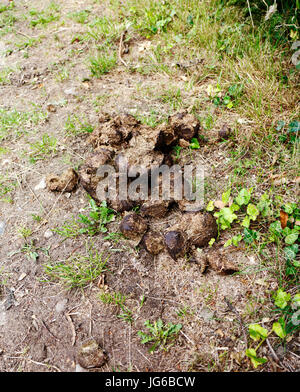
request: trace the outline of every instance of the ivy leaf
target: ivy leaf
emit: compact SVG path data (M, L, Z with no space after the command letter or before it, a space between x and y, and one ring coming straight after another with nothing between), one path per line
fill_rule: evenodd
M271 223L269 227L269 231L273 234L276 234L274 235L279 236L282 232L281 223L278 221Z
M224 219L230 223L232 223L236 218L237 220L237 215L232 212L230 208L224 208L223 210L222 208L222 212Z
M244 188L239 192L239 193L237 197L235 199L237 203L239 206L246 205L249 203L251 196L251 192L248 190Z
M287 245L291 245L293 244L297 241L299 234L297 233L293 233L289 234L289 235L285 237L285 243L289 244Z
M299 249L299 245L298 244L294 244L290 246L284 248L285 258L290 261L295 259Z
M285 125L285 121L281 120L279 121L278 121L277 125L276 130L279 131L283 129Z
M299 308L300 306L300 293L298 293L293 297L292 304L294 308Z
M231 192L231 189L228 189L227 191L222 194L222 200L225 205L227 205L228 204Z
M289 132L295 132L295 133L300 131L300 122L298 121L293 121L289 124L288 129L289 127Z
M232 243L232 239L229 239L225 242L224 247L225 248L231 245Z
M285 292L281 289L278 289L276 293L275 300L275 305L279 307L280 309L284 309L287 305L291 298L291 295Z
M209 201L209 202L206 208L206 211L213 211L214 209L214 202L213 201Z
M255 368L259 367L258 366L267 362L267 359L265 358L258 358L255 350L251 348L249 349L247 349L245 353L246 353L247 357L249 357L254 367Z
M242 235L239 234L239 235L234 236L232 239L232 243L234 246L238 246L238 244L242 239Z
M250 217L247 215L242 222L241 225L246 228L249 228L250 224Z
M232 204L231 204L230 208L232 212L237 211L240 209L240 206L234 203Z
M249 204L247 208L247 213L249 216L251 220L255 221L258 215L259 215L259 211L255 205L253 204Z
M282 339L284 339L286 336L286 332L285 330L279 322L274 322L273 324L272 331L273 331Z
M260 340L258 339L263 339L267 338L268 334L268 330L262 327L258 324L252 324L250 325L249 326L249 333L251 338L255 341Z
M248 244L252 243L255 239L257 239L258 236L256 231L250 230L252 229L245 228L244 231L244 242Z

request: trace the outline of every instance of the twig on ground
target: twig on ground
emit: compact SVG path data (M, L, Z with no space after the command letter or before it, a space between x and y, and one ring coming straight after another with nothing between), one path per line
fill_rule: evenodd
M119 59L125 67L127 67L127 63L124 61L122 57L123 45L124 38L127 32L127 30L124 30L121 35L120 39L118 55L119 55Z
M71 317L70 314L66 313L65 316L69 323L71 327L72 333L72 339L71 343L73 347L75 345L76 337L76 331Z

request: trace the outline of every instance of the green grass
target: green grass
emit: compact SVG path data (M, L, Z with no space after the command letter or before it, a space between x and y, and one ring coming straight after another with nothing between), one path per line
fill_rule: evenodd
M24 112L13 109L8 110L0 107L0 141L8 139L14 139L28 133L32 128L32 127L37 125L46 119L47 114L41 111L38 107L34 107L32 111Z
M17 183L16 181L12 181L8 176L0 174L0 201L3 202L12 203L13 201L11 194L15 189L17 185Z
M83 135L88 133L92 133L94 129L94 126L87 121L85 117L77 115L71 114L73 115L68 115L67 119L64 126L64 130L67 136L76 136Z
M53 263L44 265L44 271L51 279L60 281L68 290L75 288L82 288L82 289L99 277L104 272L107 270L107 264L109 257L105 257L95 249L87 244L85 254L76 254L61 262Z
M91 72L92 76L98 78L107 73L108 73L116 66L117 62L116 54L112 53L100 53L95 57L90 58L89 62L90 62L89 68Z
M10 67L6 67L1 69L0 70L0 85L10 84L10 75L15 71Z
M171 324L173 323L164 324L160 318L152 324L148 319L145 323L146 328L151 332L148 334L142 331L138 331L138 335L141 339L141 344L146 344L151 343L152 345L149 350L150 354L159 348L161 350L168 351L172 345L182 327L182 324Z
M47 8L43 9L45 10L32 9L29 11L30 25L31 27L35 27L46 26L50 23L54 21L58 21L60 19L60 15L59 14L60 8L59 4L58 4L53 1L52 1Z
M30 146L31 150L29 153L29 159L31 163L34 163L39 160L43 160L46 158L53 156L57 151L57 139L54 137L47 134L43 134L41 138L41 140L39 140L34 143L30 143Z

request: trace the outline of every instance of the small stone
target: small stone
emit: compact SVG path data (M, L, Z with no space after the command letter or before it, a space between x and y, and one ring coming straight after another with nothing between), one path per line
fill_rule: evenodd
M47 229L44 234L44 238L47 239L51 238L53 236L53 232L49 229Z
M57 303L55 307L55 311L58 313L61 313L65 311L68 301L68 299L66 298L64 299L63 299Z
M88 339L82 343L77 352L77 356L78 362L80 366L87 369L92 368L98 368L104 365L107 359L107 357L103 350L99 345L93 338Z
M35 191L41 190L46 188L46 180L44 177L34 188Z
M0 221L0 236L4 234L5 230L5 222L4 221Z

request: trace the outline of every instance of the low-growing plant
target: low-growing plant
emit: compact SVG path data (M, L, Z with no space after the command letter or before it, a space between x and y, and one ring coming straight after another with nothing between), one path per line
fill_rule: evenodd
M90 199L88 209L90 210L89 215L79 214L79 219L73 218L65 222L61 228L56 228L52 230L58 233L58 234L67 238L73 238L78 236L82 234L86 234L90 236L93 236L98 233L106 233L107 231L106 225L111 222L115 219L115 214L114 210L110 209L107 205L106 201L103 201L99 207L96 203L91 197Z
M73 288L83 288L90 283L99 277L103 272L107 270L107 264L109 256L104 257L102 253L99 253L97 249L93 248L93 245L86 243L86 254L76 254L61 262L48 264L44 265L44 271L51 279L58 280L69 290Z
M295 332L300 329L300 293L298 293L292 298L290 294L286 292L282 289L278 289L273 298L276 306L275 312L281 314L278 320L272 324L272 328L270 331L258 324L253 324L249 325L249 333L250 337L254 342L258 342L258 345L254 348L249 347L246 351L246 355L250 358L251 362L255 368L267 362L267 357L260 358L257 353L259 348L266 340L270 335L274 333L284 342L287 336Z
M90 66L89 66L92 76L96 77L98 78L107 73L108 73L116 66L117 62L116 56L113 52L113 54L107 53L101 53L103 54L99 54L95 57L90 58Z
M182 324L171 324L173 323L164 324L160 318L152 324L149 320L145 321L145 325L148 330L149 328L150 334L148 334L142 331L138 331L138 335L141 339L141 343L144 344L153 343L149 350L150 353L153 353L158 348L167 352L169 349L174 343L173 343L182 327Z

